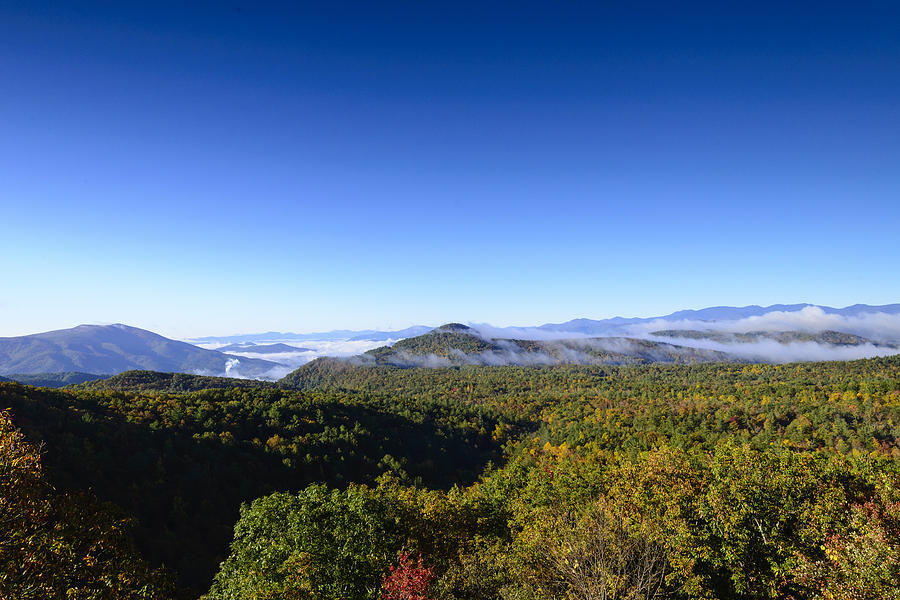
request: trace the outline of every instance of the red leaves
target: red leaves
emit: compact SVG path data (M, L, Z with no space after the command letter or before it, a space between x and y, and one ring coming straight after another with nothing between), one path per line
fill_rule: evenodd
M400 553L397 566L390 566L390 572L382 583L382 600L432 600L426 593L435 578L432 568L424 566L421 555L414 562L406 551Z

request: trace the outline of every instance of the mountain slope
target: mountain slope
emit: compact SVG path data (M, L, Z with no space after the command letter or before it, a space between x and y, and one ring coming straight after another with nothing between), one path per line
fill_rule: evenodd
M88 382L79 387L88 390L143 391L162 391L172 393L189 392L210 389L230 389L237 388L250 389L273 388L275 384L267 381L194 375L181 373L169 373L149 371L127 371L111 377Z
M720 351L681 346L658 341L629 338L586 338L551 340L531 340L490 338L467 326L455 322L437 328L426 334L402 340L391 346L384 346L348 359L320 358L304 365L280 381L284 385L291 386L295 381L304 380L305 374L319 371L336 374L344 370L377 366L435 368L468 365L501 366L534 366L572 364L589 365L620 365L662 363L692 364L706 362L743 362L745 360Z
M248 377L260 376L280 365L269 361L231 356L217 351L203 349L184 342L172 340L148 331L119 324L105 326L93 325L81 325L71 329L59 330L19 337L0 338L0 373L38 374L75 371L94 374L114 374L136 369L217 375L226 373Z
M69 385L75 385L97 380L107 376L101 375L77 372L57 372L55 373L47 373L25 374L18 373L10 374L10 380L25 385L29 385L37 387L59 388Z
M738 360L724 352L685 347L658 341L616 337L549 340L532 340L489 338L483 336L475 330L461 324L450 324L438 328L427 334L402 340L391 346L386 346L367 352L365 356L372 358L378 364L398 366L446 366L466 364L495 365L604 364L643 364L655 362L674 363L723 362Z

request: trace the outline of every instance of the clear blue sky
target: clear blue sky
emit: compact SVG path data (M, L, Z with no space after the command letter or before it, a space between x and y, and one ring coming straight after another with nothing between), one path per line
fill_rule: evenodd
M646 316L711 305L806 301L834 305L900 302L900 8L896 2L697 3L548 3L385 2L301 4L164 2L0 2L0 335L15 335L91 322L123 322L178 337L270 330L394 327L454 320L526 325L579 317Z

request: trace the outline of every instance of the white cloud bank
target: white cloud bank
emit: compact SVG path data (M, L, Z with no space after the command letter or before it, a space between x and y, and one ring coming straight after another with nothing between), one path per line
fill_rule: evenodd
M344 341L303 341L302 347L309 349L304 351L275 353L258 353L252 352L252 345L241 351L227 351L228 355L238 357L227 361L224 373L212 374L226 377L274 380L280 379L300 366L320 357L348 357L358 355L374 348L394 343L398 340L379 341L359 340L348 340ZM241 372L240 357L266 360L280 364L263 374L251 377ZM216 350L227 345L223 343L205 343L195 345L208 349ZM267 340L266 343L286 343L292 346L292 340ZM209 376L211 373L197 373Z
M763 315L728 321L672 320L659 319L631 325L627 328L634 334L648 334L653 331L669 329L694 330L707 330L734 333L742 333L758 331L798 331L808 333L815 333L829 330L855 334L879 342L900 342L900 314L890 314L879 312L862 313L853 317L827 313L819 307L810 306L798 311L773 311Z
M784 344L770 339L744 343L725 343L714 341L672 337L655 338L669 343L689 347L723 352L739 358L755 362L783 363L817 361L852 360L900 354L900 349L871 344L851 345L835 345L813 342L793 342Z

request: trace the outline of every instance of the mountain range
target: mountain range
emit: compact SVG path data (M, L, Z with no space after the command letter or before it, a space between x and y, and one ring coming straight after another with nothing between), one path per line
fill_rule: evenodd
M550 323L534 326L491 327L492 331L507 337L514 337L524 331L535 335L541 332L553 334L561 333L594 336L628 333L633 327L660 321L671 322L688 321L702 323L711 323L727 321L735 321L777 313L800 313L805 309L815 309L823 314L844 317L857 317L868 314L900 315L900 304L877 305L857 304L842 308L804 303L796 304L752 305L741 307L719 306L700 309L680 310L663 316L647 317L615 317L603 319L580 318L560 323ZM388 331L370 330L348 330L342 329L316 333L304 333L270 332L194 338L187 341L198 344L263 342L310 341L381 341L398 340L417 336L431 331L433 327L418 325L404 329Z
M334 356L338 346L353 348L341 356L362 352L354 362L403 366L442 366L462 364L529 365L568 363L594 364L598 363L695 362L724 361L787 362L809 360L844 360L900 353L900 303L880 306L859 305L837 308L807 304L779 305L765 306L723 307L678 311L662 317L637 318L583 319L525 327L450 324L437 328L417 326L395 331L345 330L308 334L267 333L200 338L210 345L230 343L223 348L209 349L125 325L89 325L17 337L0 338L0 376L65 385L82 376L112 375L133 369L215 376L275 379L316 356ZM310 348L288 345L278 339L309 339ZM237 356L228 352L277 356L277 361Z
M554 332L579 333L586 335L604 335L614 333L635 325L660 321L672 322L687 321L712 323L726 321L736 321L778 313L799 313L807 309L815 309L826 315L834 315L844 317L857 317L863 314L875 314L900 315L900 303L884 305L875 305L857 304L843 308L839 308L810 304L778 304L766 306L752 305L741 307L718 306L695 310L681 310L663 316L642 318L630 318L616 317L598 320L581 318L559 323L550 323L538 326L537 329Z
M348 330L342 329L313 333L269 332L250 334L238 334L226 336L211 336L192 338L188 341L199 344L225 343L230 344L256 343L262 341L380 341L395 340L420 335L432 329L432 327L418 325L399 330L391 331L369 330Z

